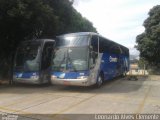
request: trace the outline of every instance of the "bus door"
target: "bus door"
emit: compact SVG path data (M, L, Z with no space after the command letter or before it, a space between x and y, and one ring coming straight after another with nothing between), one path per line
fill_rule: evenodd
M50 72L51 66L50 68L51 64L51 60L52 52L54 48L55 42L51 41L48 41L44 43L42 54L42 56L41 60L42 58L41 63L41 82L45 83L50 82Z
M97 79L98 72L100 68L100 58L98 56L99 52L98 54L99 50L98 44L100 43L98 43L99 39L98 36L92 36L91 42L90 57L90 71L92 75L93 76L95 76L91 79L95 80L93 82Z

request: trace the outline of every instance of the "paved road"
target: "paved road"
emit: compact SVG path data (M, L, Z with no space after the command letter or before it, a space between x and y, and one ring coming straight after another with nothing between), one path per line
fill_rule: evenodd
M105 83L101 88L97 89L91 87L87 88L83 87L56 86L49 86L45 85L41 86L33 85L27 85L21 84L13 86L6 85L4 86L0 85L0 114L10 113L15 114L20 114L26 117L26 120L33 118L50 119L66 119L66 115L65 118L57 114L96 114L101 113L99 114L120 113L137 113L135 114L144 113L160 113L160 80L154 79L154 77L150 77L148 78L140 78L136 81L127 80L126 78L121 78L111 81Z

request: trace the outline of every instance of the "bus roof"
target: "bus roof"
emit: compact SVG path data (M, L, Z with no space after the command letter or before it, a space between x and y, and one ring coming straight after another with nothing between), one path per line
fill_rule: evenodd
M128 48L124 46L109 39L104 37L97 33L91 32L75 32L77 33L72 33L64 34L56 37L72 36L83 35L92 35L90 36L95 35L96 35L101 37L108 41L112 42L114 44L121 46L122 49L126 51L130 51L129 50Z
M33 41L38 42L51 41L56 41L52 39L35 39L31 40L26 40L21 42L35 42Z
M32 42L33 43L43 43L47 41L50 41L55 42L55 40L53 39L32 39L34 40L29 40L21 41L20 44L27 44Z
M56 37L70 36L85 35L98 35L98 33L90 32L78 32L74 33L72 33L64 34Z

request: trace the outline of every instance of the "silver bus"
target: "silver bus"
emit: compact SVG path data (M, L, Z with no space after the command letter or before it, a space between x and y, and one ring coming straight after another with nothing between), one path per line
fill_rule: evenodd
M52 54L51 54L53 50L55 45L55 41L51 39L36 39L38 40L34 40L24 41L18 46L16 54L14 59L13 72L13 76L12 83L17 83L15 82L24 83L29 83L38 84L49 83L50 81L50 74L51 58Z
M114 78L118 76L124 75L128 72L129 68L129 49L121 45L101 36L100 34L89 32L82 32L78 33L74 33L66 34L56 37L56 46L52 60L52 64L51 79L52 84L70 85L79 86L88 86L95 85L98 87L100 87L104 81L113 79Z

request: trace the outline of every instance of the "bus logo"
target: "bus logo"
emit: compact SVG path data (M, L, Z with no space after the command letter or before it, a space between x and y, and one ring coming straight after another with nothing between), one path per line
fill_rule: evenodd
M109 59L110 62L118 62L118 58L110 56Z

